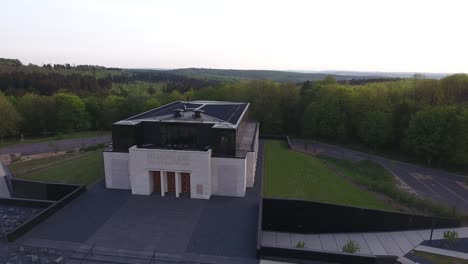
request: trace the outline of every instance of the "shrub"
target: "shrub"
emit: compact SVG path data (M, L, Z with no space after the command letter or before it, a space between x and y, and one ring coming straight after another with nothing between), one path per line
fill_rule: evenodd
M84 152L97 150L105 148L107 146L104 144L97 144L99 145L90 146L82 148L81 147L81 151L85 151Z
M341 248L342 252L349 253L354 253L360 251L360 248L359 243L353 240L348 240Z
M301 241L300 241L296 244L295 248L300 248L301 249L305 248L305 242Z
M64 139L64 135L62 133L58 133L54 136L54 140L60 140Z
M451 231L449 230L445 231L444 231L443 235L443 239L446 240L449 245L453 245L455 242L459 237L458 233L454 230Z

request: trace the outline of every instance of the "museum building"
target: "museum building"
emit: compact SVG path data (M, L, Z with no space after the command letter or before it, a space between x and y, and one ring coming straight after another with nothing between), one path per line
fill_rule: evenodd
M155 194L164 196L169 195L179 196L184 195L192 198L209 199L211 195L232 196L241 197L245 196L246 188L253 187L254 183L259 140L259 123L249 121L248 117L249 103L210 101L177 101L117 122L112 125L112 145L103 152L105 169L106 188L131 190L132 194L147 195Z

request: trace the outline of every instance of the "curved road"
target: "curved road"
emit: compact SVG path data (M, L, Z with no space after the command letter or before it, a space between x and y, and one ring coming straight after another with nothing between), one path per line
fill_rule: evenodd
M82 148L83 147L91 146L101 144L106 144L111 142L111 135L104 135L102 136L90 137L82 138L68 139L52 141L35 143L25 144L18 144L2 148L0 148L0 155L17 153L21 153L21 155L32 155L37 154L54 152L61 151L71 151L78 147Z
M378 156L317 142L308 140L296 139L291 139L291 148L303 151L306 145L308 151L312 151L316 153L338 159L345 159L353 161L357 161L367 159L371 160L381 165L387 169L395 176L412 189L417 195L443 204L460 212L468 213L468 186L464 186L467 183L468 177L461 175L410 164L385 158Z

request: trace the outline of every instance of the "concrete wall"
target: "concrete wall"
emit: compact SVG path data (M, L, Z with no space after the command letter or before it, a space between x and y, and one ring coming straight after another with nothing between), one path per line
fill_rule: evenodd
M254 178L256 166L255 165L256 162L255 157L255 152L248 152L246 158L246 164L247 168L246 169L246 186L249 187L253 187L254 185Z
M104 162L105 175L106 187L114 189L130 189L131 187L130 183L129 168L129 153L113 152L103 152Z
M246 168L247 173L246 177L247 187L253 187L254 185L256 169L259 141L259 132L257 128L257 131L255 135L254 150L253 152L248 152L247 155L247 170Z
M153 179L149 176L151 171L165 171L190 172L191 198L209 199L212 193L211 188L211 150L207 151L197 151L153 149L136 148L135 146L129 149L129 158L130 183L133 194L150 195L154 189Z
M2 165L0 160L0 197L7 198L11 198L10 192L8 187L7 184L6 172L4 171L3 164Z
M246 180L247 159L233 158L218 158L213 157L211 161L211 170L212 178L213 194L217 195L242 197L245 196Z

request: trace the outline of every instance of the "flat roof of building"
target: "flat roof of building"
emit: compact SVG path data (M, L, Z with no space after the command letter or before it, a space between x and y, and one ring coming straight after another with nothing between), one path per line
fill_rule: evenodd
M174 122L183 123L213 123L215 128L236 128L248 108L249 103L241 102L209 101L176 101L128 118L115 123L115 124L126 125L132 125L143 121ZM199 117L196 117L195 113L199 113ZM178 115L175 113L181 113Z

